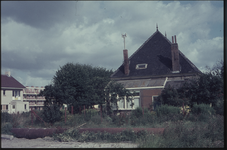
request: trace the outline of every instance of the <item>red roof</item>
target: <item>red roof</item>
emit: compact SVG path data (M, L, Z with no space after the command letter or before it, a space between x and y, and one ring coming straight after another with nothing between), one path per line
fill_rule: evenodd
M27 88L24 86L19 82L11 76L10 77L6 75L1 75L1 87L16 88Z

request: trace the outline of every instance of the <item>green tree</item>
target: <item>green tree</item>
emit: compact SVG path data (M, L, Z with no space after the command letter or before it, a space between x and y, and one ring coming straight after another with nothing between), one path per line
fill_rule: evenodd
M170 86L166 88L162 91L161 96L160 94L157 98L157 101L161 102L161 104L174 106L178 107L182 106L183 102L185 106L189 104L189 101L187 97L186 99L185 93L185 89L181 88L182 89L176 89Z
M192 107L194 103L200 104L204 103L205 104L210 104L210 102L213 106L217 106L218 101L223 100L223 96L224 82L223 83L224 75L223 77L224 71L224 66L222 62L218 62L211 70L208 66L206 72L201 74L197 77L185 82L179 89L176 89L169 87L163 90L161 94L158 98L158 99L162 104L166 104L176 106L182 106L182 103L187 104L188 104Z
M107 115L111 115L114 108L115 109L118 111L118 107L117 102L121 100L124 100L125 97L127 102L131 102L131 107L135 104L132 102L134 94L135 95L134 91L133 93L123 87L123 85L119 83L114 82L116 81L111 81L107 86L104 91L106 108Z
M47 104L57 104L61 107L63 103L68 105L69 112L72 105L74 113L78 113L82 110L84 106L87 108L92 108L90 107L97 104L101 105L105 104L106 100L110 99L106 97L116 92L115 93L120 95L120 99L122 98L122 94L125 94L127 98L130 92L124 89L121 85L111 82L110 81L110 76L113 72L111 70L107 70L103 68L97 67L93 67L90 65L75 64L71 63L68 63L62 67L57 71L53 78L52 84L45 86L45 89L40 94L46 97ZM115 102L112 97L111 102Z

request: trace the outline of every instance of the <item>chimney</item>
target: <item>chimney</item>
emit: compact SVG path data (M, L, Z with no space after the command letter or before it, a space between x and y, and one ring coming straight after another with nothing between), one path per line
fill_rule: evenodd
M10 71L6 72L5 71L5 76L6 74L9 78L11 76Z
M124 62L124 71L125 75L129 75L129 65L128 54L128 50L126 49L123 50Z
M178 46L176 39L176 35L173 36L175 37L172 36L171 52L172 58L172 73L179 73L180 71L179 57L179 53Z

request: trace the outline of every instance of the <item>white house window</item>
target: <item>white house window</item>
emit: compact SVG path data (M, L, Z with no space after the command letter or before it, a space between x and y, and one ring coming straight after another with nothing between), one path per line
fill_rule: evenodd
M136 67L136 69L146 69L147 68L147 64L137 64Z
M20 94L20 91L18 90L13 90L12 96L17 97L18 96L19 98Z
M5 91L7 90L3 90L3 94L5 97Z
M12 108L15 109L15 105L13 105Z
M135 109L140 106L140 91L132 91L130 92L135 92L136 93L134 97L133 98L132 102L130 101L128 102L127 103L126 97L123 97L125 98L117 102L118 106L118 109L122 110L125 109ZM134 105L132 107L131 105L132 103L133 101ZM118 99L118 96L117 97Z

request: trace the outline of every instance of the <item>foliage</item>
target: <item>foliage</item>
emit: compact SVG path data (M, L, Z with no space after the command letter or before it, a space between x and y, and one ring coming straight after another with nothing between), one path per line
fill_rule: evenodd
M156 112L158 117L160 117L166 115L175 115L180 113L180 108L179 107L175 107L170 105L165 105L167 104L163 105L162 105L157 108Z
M124 96L126 96L127 101L130 101L133 94L126 90L122 85L115 82L110 82L110 76L113 72L111 70L107 70L103 68L97 67L93 67L90 65L75 64L71 63L68 63L62 67L58 70L53 78L53 83L45 87L44 91L41 91L40 94L46 97L46 103L50 104L54 103L59 105L68 104L68 109L71 113L71 106L73 106L73 114L77 113L81 113L85 105L86 109L93 107L92 106L97 104L101 105L105 104L107 99L106 109L105 110L109 116L112 112L111 103L116 104L118 100L124 99Z
M131 115L132 116L133 116L137 118L143 117L143 108L141 107L137 107L136 109L132 110Z
M44 91L41 92L40 95L44 95L48 103L51 103L54 98L54 103L56 103L60 105L64 104L68 104L69 108L68 106L69 111L71 111L71 106L73 106L74 107L73 112L74 110L74 114L79 112L82 108L84 106L87 108L91 107L92 105L105 103L104 102L104 93L103 91L107 84L110 80L109 77L112 73L112 71L104 69L104 68L97 67L93 67L90 65L75 64L71 63L67 63L57 71L53 78L53 83L45 87Z
M11 131L11 130L13 127L13 125L9 122L5 122L7 123L1 124L1 134L12 134Z
M173 122L168 126L170 127L165 128L164 133L161 135L150 135L146 137L146 140L140 140L139 143L139 148L201 148L211 148L224 147L224 120L223 116L217 116L215 117L210 117L208 121L205 124L201 122L189 123L185 121L181 121Z
M56 104L50 105L45 104L44 108L43 109L42 118L45 122L53 124L53 123L61 120L61 116L64 114L60 111L60 109L59 105Z
M115 107L117 111L118 109L118 107L117 102L121 100L124 100L125 97L127 102L131 102L131 107L135 104L132 102L133 98L133 97L135 94L134 92L132 93L128 90L124 88L122 84L118 83L114 82L116 81L112 81L110 82L109 82L104 91L105 98L106 102L106 106L105 106L107 115L112 115L113 112L112 111Z
M162 94L157 97L157 101L161 102L161 104L165 104L179 107L182 106L183 102L186 106L189 102L188 99L185 97L184 92L182 89L174 89L173 87L169 86L167 88L163 89Z
M13 119L12 116L13 115L8 114L10 113L5 112L1 112L1 122L9 122Z
M183 84L180 88L176 89L172 88L173 87L168 87L163 90L160 96L158 96L157 100L163 104L166 104L181 107L184 102L184 105L189 105L191 108L195 102L199 104L203 103L206 104L212 104L212 106L216 106L218 100L223 99L223 95L224 91L223 92L224 86L224 66L222 62L211 69L208 68L208 71L205 72L198 75L199 76L191 79L190 79Z
M217 104L213 107L215 109L216 113L216 114L223 115L224 115L224 100L222 99L223 100L219 100L215 103Z
M80 133L79 132L77 129L74 129L70 131L65 131L64 133L60 134L54 136L55 139L59 141L65 141L63 142L69 141L73 139L75 139L80 142L87 142L94 141L98 142L99 141L114 142L131 141L135 142L138 139L145 139L148 134L147 132L143 130L138 132L137 133L129 129L123 131L118 133L112 134L113 133L103 132L88 132L88 131Z
M215 114L215 111L210 105L206 104L197 104L195 103L192 108L191 111L193 114L206 114L211 115Z

